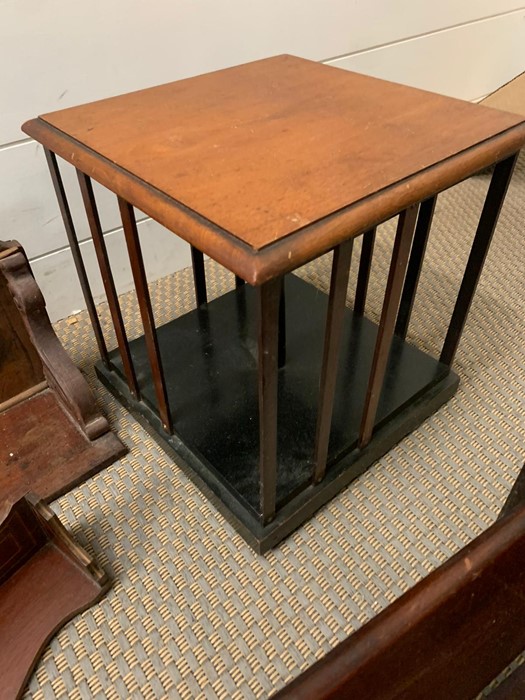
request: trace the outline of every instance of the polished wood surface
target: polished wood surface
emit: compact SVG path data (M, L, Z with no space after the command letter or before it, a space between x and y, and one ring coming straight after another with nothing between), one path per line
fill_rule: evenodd
M335 700L341 698L368 700L465 700L473 698L525 648L525 627L522 622L525 612L525 509L523 505L498 522L355 633L338 645L334 650L274 696L275 700ZM519 673L512 683L494 696L519 699L524 696L512 692L525 686Z
M257 250L293 232L523 121L520 117L293 57L281 56L42 116L42 119L229 232Z
M113 433L107 432L94 441L88 440L68 414L54 392L45 388L36 394L15 404L7 410L0 412L0 499L20 497L29 490L37 490L47 500L53 500L107 466L126 453L126 449Z
M345 239L388 217L519 148L525 140L525 122L521 117L289 56L280 56L46 115L24 125L24 131L252 283L259 283L318 255Z
M44 382L44 376L42 363L36 351L30 342L27 330L17 308L13 297L9 291L5 277L0 274L0 409L18 395L28 391L37 384ZM0 242L0 256L7 257L17 249L14 241Z
M66 621L98 600L109 587L109 579L89 555L74 541L51 510L34 496L29 495L12 504L0 505L0 606L0 700L13 700L22 696L26 682L49 639Z
M0 390L0 499L21 497L27 490L34 490L47 499L58 496L125 454L126 449L114 434L110 432L108 423L97 407L93 395L79 370L74 366L55 334L45 308L45 302L32 274L23 248L16 242L0 243L0 310Z

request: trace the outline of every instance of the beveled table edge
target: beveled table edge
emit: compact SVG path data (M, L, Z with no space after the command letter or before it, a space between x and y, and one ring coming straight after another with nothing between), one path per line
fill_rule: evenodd
M260 285L273 278L291 271L327 252L345 240L359 235L373 226L389 219L408 207L438 193L520 150L525 142L525 119L520 123L418 172L363 199L293 232L277 241L260 249L254 249L229 232L95 151L38 117L23 124L22 131L102 185L126 200L156 221L252 285Z

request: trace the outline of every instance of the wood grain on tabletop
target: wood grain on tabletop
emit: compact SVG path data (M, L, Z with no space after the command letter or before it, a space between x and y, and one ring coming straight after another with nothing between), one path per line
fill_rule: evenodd
M280 56L44 115L42 119L199 214L257 250L309 224L520 123L524 118L290 56Z

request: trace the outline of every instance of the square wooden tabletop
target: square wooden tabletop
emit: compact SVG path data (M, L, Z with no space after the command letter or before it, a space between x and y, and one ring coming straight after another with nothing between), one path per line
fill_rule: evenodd
M259 283L318 255L351 236L519 149L525 140L525 119L515 115L286 55L263 60L41 116L22 127L30 135L252 283Z

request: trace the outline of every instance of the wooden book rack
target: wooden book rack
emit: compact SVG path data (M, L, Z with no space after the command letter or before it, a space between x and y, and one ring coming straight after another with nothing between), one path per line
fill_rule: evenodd
M97 601L109 587L109 579L87 553L73 540L48 506L30 493L10 506L4 505L0 517L0 700L13 700L20 697L27 681L48 640L68 620Z
M71 361L55 335L45 308L45 302L31 271L23 248L16 241L0 242L0 504L5 498L13 501L30 491L35 491L48 501L55 498L125 454L127 450L109 428L108 422L100 413L85 379Z

